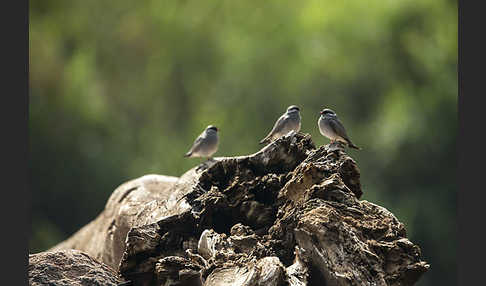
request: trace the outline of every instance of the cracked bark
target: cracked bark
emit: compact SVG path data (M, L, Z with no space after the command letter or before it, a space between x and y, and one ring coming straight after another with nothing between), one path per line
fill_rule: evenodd
M360 172L356 163L339 145L315 147L309 135L291 133L249 156L217 158L190 170L179 178L151 175L128 182L116 189L108 201L105 210L93 221L64 242L49 250L78 249L116 269L124 279L134 285L381 285L413 285L430 266L421 258L420 248L407 239L404 225L390 212L384 208L361 199Z

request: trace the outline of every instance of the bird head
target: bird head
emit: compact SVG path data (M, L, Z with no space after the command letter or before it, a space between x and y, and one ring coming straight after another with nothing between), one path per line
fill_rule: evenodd
M321 112L320 110L320 114L324 116L328 115L332 116L336 116L336 114L333 110L327 108L323 109Z
M299 112L300 110L300 108L299 107L295 105L292 105L287 108L287 112L295 112L295 111Z
M212 130L217 132L218 131L220 130L216 127L212 125L208 125L210 126L207 126L206 130Z

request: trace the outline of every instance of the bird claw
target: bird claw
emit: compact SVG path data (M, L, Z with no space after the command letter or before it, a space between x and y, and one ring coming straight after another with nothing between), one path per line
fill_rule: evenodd
M196 171L199 171L207 169L212 165L212 163L216 161L213 157L209 158L205 161L199 164L197 168L196 167Z
M204 163L199 164L195 170L198 171L196 172L202 171L206 169L207 169L208 166L207 166L206 162L202 162Z
M338 141L331 141L328 146L329 146L329 151L344 150L344 147L342 143Z

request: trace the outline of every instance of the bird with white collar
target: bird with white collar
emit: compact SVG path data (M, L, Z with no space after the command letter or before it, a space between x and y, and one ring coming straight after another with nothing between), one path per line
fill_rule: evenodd
M205 157L209 160L213 154L217 151L218 147L219 140L218 133L218 128L210 124L196 139L193 144L192 148L183 156L188 157Z
M287 108L285 113L278 118L269 134L265 138L260 141L260 144L266 144L271 142L285 135L291 131L299 132L301 127L301 122L300 109L297 105L292 105Z
M320 116L318 121L318 125L320 133L331 140L331 144L337 141L342 142L346 144L350 147L356 149L361 150L361 148L353 144L349 138L344 127L338 118L335 112L329 108L325 108L320 112Z

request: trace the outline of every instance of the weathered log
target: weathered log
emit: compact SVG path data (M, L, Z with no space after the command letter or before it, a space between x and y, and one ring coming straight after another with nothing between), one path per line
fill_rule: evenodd
M404 225L389 211L372 203L358 200L362 194L359 170L355 161L345 153L341 145L315 147L309 135L293 132L249 156L216 158L190 170L179 178L152 175L128 182L115 190L101 215L70 238L52 249L74 248L82 250L118 270L121 275L135 285L398 285L413 285L430 266L421 259L420 248L407 239Z
M75 250L64 250L60 251L44 252L34 254L29 256L28 277L29 275L29 285L40 286L40 285L63 286L102 285L109 286L115 286L123 284L123 279L111 268L103 263L97 261L81 251Z
M179 178L159 175L147 175L140 178L126 182L117 188L110 197L102 213L94 220L82 228L66 240L48 250L52 251L66 249L75 249L83 251L87 253L95 259L102 261L117 270L120 259L125 249L125 243L126 235L132 227L143 225L150 215L150 207L157 202L163 202L171 200L171 194L168 190L177 183Z

